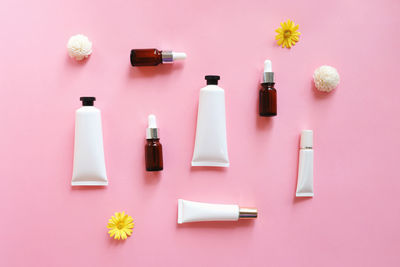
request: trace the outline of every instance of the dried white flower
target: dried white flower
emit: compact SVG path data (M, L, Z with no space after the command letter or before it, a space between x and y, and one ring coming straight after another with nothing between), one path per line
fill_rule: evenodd
M324 65L316 69L313 76L315 85L318 90L324 92L329 92L337 87L340 81L340 77L337 71L334 67Z
M92 44L87 37L81 34L79 34L71 37L70 38L67 45L68 53L71 58L74 58L79 61L84 59L88 57L92 52Z

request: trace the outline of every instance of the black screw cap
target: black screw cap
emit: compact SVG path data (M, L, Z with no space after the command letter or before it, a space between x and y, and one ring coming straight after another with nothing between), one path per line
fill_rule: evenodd
M82 101L82 105L85 106L92 106L94 105L94 101L97 99L94 97L80 97L80 101Z
M206 81L207 79L207 85L218 85L218 80L220 80L220 76L216 75L208 75L206 76L205 77Z

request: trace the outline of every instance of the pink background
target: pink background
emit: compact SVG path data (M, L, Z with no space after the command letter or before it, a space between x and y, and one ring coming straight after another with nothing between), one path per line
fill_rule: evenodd
M400 191L399 162L400 140L399 111L399 24L400 2L396 0L370 1L152 1L25 1L3 0L0 5L1 58L0 63L0 166L1 174L0 197L0 266L400 266ZM231 168L223 169L190 168L194 142L199 89L205 85L205 74L221 74L220 85L226 92L228 146ZM92 95L97 97L96 106L102 110L105 153L109 183L107 188L71 188L75 110L80 107L79 96ZM259 208L259 218L255 221L177 225L177 198L218 203L236 203ZM315 198L295 199L299 133L306 127L315 131ZM157 176L144 171L144 136L149 112L157 115L164 149L165 170ZM257 117L257 100L263 60L272 59L278 94L278 116L271 119ZM188 55L187 61L173 65L147 68L131 68L129 60L130 49L149 47L185 51ZM136 225L133 235L125 242L112 241L107 235L106 222L114 212L124 210L134 218ZM341 75L341 84L337 90L328 95L316 92L312 82L313 71L323 63L336 67ZM301 41L291 50L279 48L274 42L275 30L288 17L300 25ZM93 43L93 55L84 63L75 62L67 56L66 44L69 37L78 33L86 34Z

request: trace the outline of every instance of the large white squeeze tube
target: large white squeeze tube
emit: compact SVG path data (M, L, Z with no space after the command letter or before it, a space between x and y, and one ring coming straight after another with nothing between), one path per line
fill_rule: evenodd
M72 186L106 186L108 183L106 172L104 155L102 129L101 116L100 110L93 106L95 99L94 97L81 97L80 99L82 102L83 106L76 111L75 132L74 157L72 181Z
M209 75L204 77L207 81L207 86L200 90L200 94L198 110L196 134L195 146L192 161L192 166L229 167L229 163L227 145L226 129L225 106L225 97L224 90L220 87L218 85L219 76Z

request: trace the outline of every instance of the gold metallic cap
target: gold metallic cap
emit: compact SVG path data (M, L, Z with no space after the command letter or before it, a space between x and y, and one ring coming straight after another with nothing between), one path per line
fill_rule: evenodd
M255 208L250 208L240 207L239 210L239 219L253 219L257 218L258 214L258 210Z

